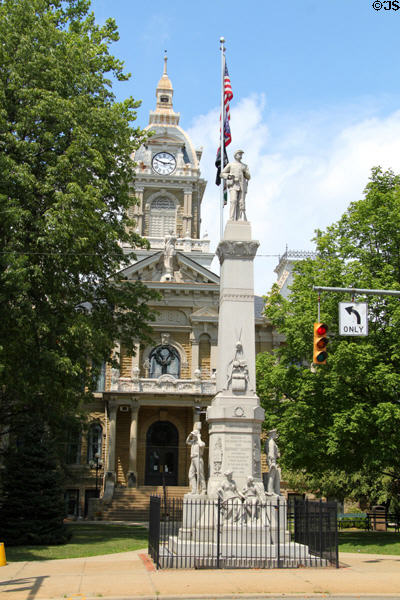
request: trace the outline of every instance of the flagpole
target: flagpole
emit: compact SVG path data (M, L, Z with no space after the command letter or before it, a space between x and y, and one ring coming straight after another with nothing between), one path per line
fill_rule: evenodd
M220 36L221 64L221 114L220 129L221 137L220 142L221 170L221 174L225 164L224 165L225 152L225 140L224 135L225 115L224 88L225 66L225 38ZM220 188L220 239L222 240L223 236L224 222L223 216L224 202L224 180L222 178Z

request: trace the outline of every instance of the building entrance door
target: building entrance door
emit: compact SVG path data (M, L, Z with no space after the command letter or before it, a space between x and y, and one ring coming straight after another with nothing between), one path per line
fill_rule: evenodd
M150 426L147 432L146 439L146 456L145 479L145 485L163 485L165 480L165 485L174 486L178 485L178 445L179 435L177 429L171 422L165 421L157 421Z

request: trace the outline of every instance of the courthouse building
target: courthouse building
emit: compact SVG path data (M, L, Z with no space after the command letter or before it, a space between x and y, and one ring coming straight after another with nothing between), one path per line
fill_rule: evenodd
M160 293L160 299L152 303L158 314L152 325L154 344L138 348L134 357L129 356L123 347L117 346L116 350L121 356L120 372L105 366L90 410L87 433L71 438L68 455L70 478L66 497L69 514L83 515L87 510L88 500L99 492L113 506L118 495L120 506L138 490L145 492L163 484L187 490L190 453L185 441L196 420L204 419L204 412L216 393L215 372L216 368L219 296L219 277L209 269L213 258L207 237L201 237L201 210L206 181L202 179L200 165L203 150L195 147L187 134L179 125L180 116L173 108L173 86L168 76L165 58L164 71L156 89L156 109L150 113L148 129L154 133L133 157L137 165L131 194L139 200L130 210L138 232L150 241L150 250L136 249L136 260L122 272L127 280L139 280ZM255 325L256 352L270 350L282 341L262 315L263 299L255 296ZM201 435L208 445L207 424L203 424ZM95 476L96 453L103 464ZM133 249L125 246L124 251L129 254Z

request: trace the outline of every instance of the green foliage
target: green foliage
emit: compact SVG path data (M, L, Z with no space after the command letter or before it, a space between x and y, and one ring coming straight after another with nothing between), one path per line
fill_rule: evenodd
M63 521L64 512L63 491L63 479L58 464L58 457L54 447L54 440L37 417L27 417L24 422L24 430L20 429L18 439L7 448L4 459L4 473L2 479L3 491L1 504L0 537L6 545L39 544L61 544L66 542L69 536Z
M109 53L110 44L119 38L112 18L102 26L96 25L87 0L1 0L0 7L0 209L0 379L2 422L15 423L15 417L32 405L39 407L48 422L54 424L68 412L73 413L82 399L85 385L92 389L96 367L109 358L116 339L133 351L134 343L149 334L147 323L152 317L147 301L155 295L139 282L122 282L119 272L128 261L118 241L141 247L146 242L131 231L133 223L127 218L127 210L134 201L129 191L133 175L132 153L144 139L143 131L131 127L139 103L130 98L117 103L111 89L111 78L126 80L122 63ZM93 361L94 373L88 370L88 360Z
M111 18L102 26L97 26L87 0L0 0L0 409L0 434L12 433L11 440L25 436L26 415L35 414L40 418L44 432L55 440L61 439L59 433L91 394L98 371L103 361L108 360L117 340L133 353L134 343L149 337L152 314L148 305L154 294L141 283L122 281L121 270L132 258L125 255L121 243L135 247L147 244L133 232L134 224L127 216L128 209L135 202L130 190L133 174L132 152L145 140L144 132L131 127L139 103L130 98L116 103L111 87L111 79L127 80L122 63L109 53L110 45L119 39L115 23ZM45 473L38 461L28 459L19 465L20 484L27 487L18 504L8 499L8 510L15 510L14 523L21 519L30 524L31 487L34 479L45 481ZM45 523L59 540L59 527L43 513L38 512L35 520L46 519L43 530L32 528L33 543L51 539ZM8 472L21 449L17 448L17 454L8 456L5 480L13 474ZM15 529L21 542L28 524ZM44 486L41 498L48 511ZM59 504L55 502L59 517L62 511Z
M400 176L374 168L363 199L352 203L340 220L316 236L317 258L300 262L296 267L291 293L287 300L281 297L275 285L268 298L266 315L286 338L286 344L278 350L276 356L262 355L257 358L258 391L266 412L266 428L278 427L283 467L289 471L301 473L312 489L328 495L366 497L374 503L386 499L400 475L400 460L398 450L400 442L400 342L396 332L400 330L400 303L398 298L373 296L356 300L369 300L369 336L365 338L349 338L338 336L338 302L348 299L342 294L323 293L321 300L321 320L329 325L328 365L310 369L312 358L313 323L317 320L317 295L312 289L314 285L382 289L400 289Z

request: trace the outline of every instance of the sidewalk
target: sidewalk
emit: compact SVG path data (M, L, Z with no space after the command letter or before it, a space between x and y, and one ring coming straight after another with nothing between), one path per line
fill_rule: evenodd
M341 553L340 558L341 568L311 568L268 570L173 570L155 571L144 550L103 556L35 562L12 563L0 568L0 598L6 600L41 600L60 599L75 600L131 598L137 600L152 599L167 599L260 598L326 598L330 596L339 598L363 596L376 599L389 598L400 599L400 556L394 556Z

